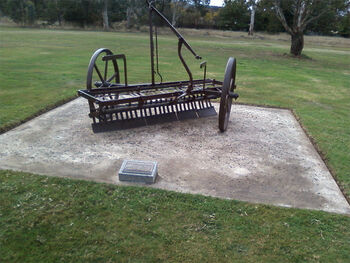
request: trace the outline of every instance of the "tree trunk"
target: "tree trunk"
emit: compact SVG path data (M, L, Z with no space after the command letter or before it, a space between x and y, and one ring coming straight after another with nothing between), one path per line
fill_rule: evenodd
M303 32L299 32L291 34L291 44L290 53L295 56L300 56L302 52L304 45L304 39Z
M254 4L253 3L251 11L250 24L248 35L253 35L254 29L255 12L255 8L256 8Z
M177 8L176 3L173 3L172 14L172 24L175 28L176 24L176 19L177 15L176 13L177 9L176 11Z
M103 26L104 30L107 30L105 31L109 30L108 14L108 0L104 0L104 4L102 13L103 21Z
M21 25L24 26L25 26L25 12L24 3L22 2L20 2L20 7L21 21Z
M60 27L62 26L62 21L61 14L58 14L57 16L57 20Z
M132 19L133 12L131 7L129 5L127 8L127 28L131 28L133 26Z

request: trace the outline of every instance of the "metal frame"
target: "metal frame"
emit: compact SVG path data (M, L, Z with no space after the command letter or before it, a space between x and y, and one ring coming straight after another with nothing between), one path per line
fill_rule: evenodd
M128 84L127 77L127 66L125 54L113 54L109 49L103 48L99 49L93 54L88 68L87 81L87 89L78 91L79 95L87 99L90 107L90 116L93 120L93 128L95 132L107 130L112 128L120 129L161 122L216 115L216 111L211 103L212 99L221 98L221 108L225 107L225 111L220 109L219 118L219 127L221 131L226 130L231 108L232 99L238 99L238 94L234 93L236 64L234 59L230 58L227 65L224 82L206 78L207 65L205 61L200 64L200 68L204 68L204 79L194 80L191 72L182 55L182 49L184 45L194 56L198 60L202 59L192 48L178 31L171 24L162 13L157 10L151 1L146 0L149 11L149 19L151 75L151 83L133 84ZM178 56L188 75L189 80L172 82L163 82L159 72L158 57L158 48L157 29L154 30L153 15L159 16L178 38ZM123 60L124 68L124 84L120 84L120 77L118 63L119 59ZM103 53L102 60L105 64L104 75L99 69L96 62ZM114 71L112 76L107 79L108 61L112 61ZM161 83L155 83L155 74L160 75ZM99 80L92 83L94 72L98 75ZM156 40L156 53L154 45L154 33ZM154 58L156 54L156 72Z

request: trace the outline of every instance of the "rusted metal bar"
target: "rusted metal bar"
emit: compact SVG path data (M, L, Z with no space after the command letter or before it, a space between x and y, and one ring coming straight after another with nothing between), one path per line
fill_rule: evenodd
M114 92L127 92L144 90L148 90L156 88L159 89L173 87L185 87L189 85L191 81L178 81L174 82L169 82L157 83L153 87L151 83L141 84L130 84L126 87L115 84L110 85L108 88L99 88L91 89L89 92L93 94L95 93ZM222 82L210 79L205 79L205 83L214 85L214 84L218 85L222 85L223 83ZM198 80L193 80L193 85L202 84L204 80L200 79Z
M157 73L160 78L160 83L164 82L163 81L163 78L159 71L159 57L158 42L158 37L157 26L155 29L156 46L156 66L157 64L156 69Z
M110 105L116 105L128 103L135 102L140 100L141 97L143 101L150 100L154 100L164 98L175 98L185 93L182 92L170 92L172 93L158 94L157 94L145 96L140 95L139 97L119 98L117 99L104 100L97 97L93 99L95 103L107 106ZM211 99L213 99L217 98L220 93L215 91L205 90L204 93L201 89L197 91L193 91L191 94L192 96L196 94L203 94L207 97ZM189 95L185 94L184 96L177 100L177 101L181 101L181 99ZM86 97L88 97L84 94L81 94L81 96Z
M183 39L180 39L178 43L178 55L188 75L190 80L190 84L188 86L187 93L190 93L192 91L193 87L193 79L192 74L184 59L183 58L181 51L182 51Z
M150 43L150 50L151 68L151 80L153 87L155 83L154 60L154 50L153 33L153 26L152 15L153 9L151 4L149 4L149 25Z

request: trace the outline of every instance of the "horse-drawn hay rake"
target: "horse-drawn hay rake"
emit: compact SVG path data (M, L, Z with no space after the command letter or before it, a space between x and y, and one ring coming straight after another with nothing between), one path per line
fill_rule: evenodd
M87 99L90 107L90 117L94 120L92 125L94 132L116 129L122 129L163 122L216 115L216 112L210 101L220 97L219 120L219 128L223 133L227 128L231 110L232 99L238 99L238 94L234 93L235 86L236 62L235 58L229 58L227 65L223 82L206 78L206 62L202 62L200 66L204 71L204 79L194 80L191 72L182 55L182 49L184 45L198 60L202 60L194 51L178 31L171 24L155 7L151 1L146 0L149 10L150 47L151 65L151 83L139 84L128 84L126 57L122 54L114 54L109 49L103 48L97 50L91 58L88 69L86 89L77 91L79 95ZM158 67L158 48L157 29L154 30L152 18L155 13L172 31L178 38L178 56L190 79L184 81L168 82L163 82ZM124 68L124 83L121 83L118 61L122 60ZM155 82L155 74L159 75L161 80L159 84ZM108 66L111 62L112 70L111 76L108 75ZM100 70L101 63L104 67L104 71ZM155 66L155 56L156 58L156 69ZM154 47L154 37L156 42Z

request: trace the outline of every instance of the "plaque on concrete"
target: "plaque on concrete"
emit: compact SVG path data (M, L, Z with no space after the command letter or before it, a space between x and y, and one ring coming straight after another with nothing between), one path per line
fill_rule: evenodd
M128 160L124 160L124 161L119 171L119 180L122 181L136 182L147 183L154 183L158 174L158 163L156 162L148 161Z

